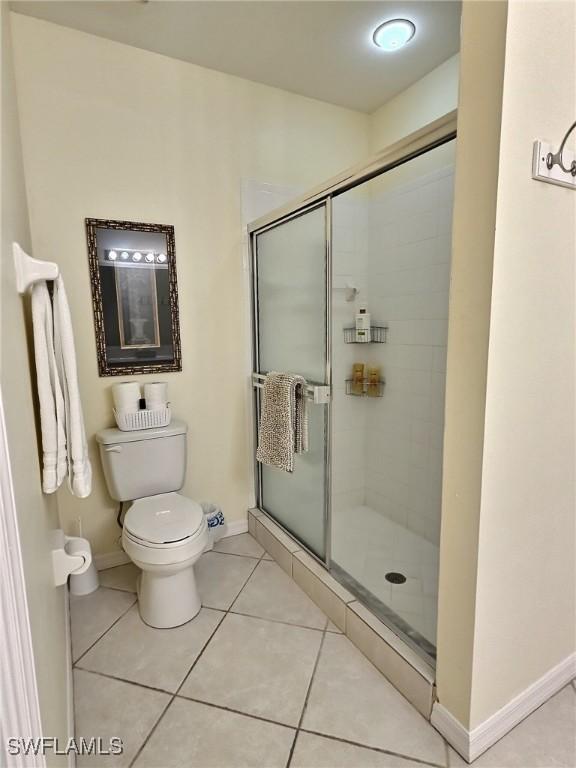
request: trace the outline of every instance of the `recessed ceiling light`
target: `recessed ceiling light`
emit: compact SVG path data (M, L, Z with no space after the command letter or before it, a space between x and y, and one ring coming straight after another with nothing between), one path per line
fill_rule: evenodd
M416 30L414 23L406 19L394 19L383 23L375 29L372 38L375 45L385 51L390 52L397 51L405 45L414 37Z

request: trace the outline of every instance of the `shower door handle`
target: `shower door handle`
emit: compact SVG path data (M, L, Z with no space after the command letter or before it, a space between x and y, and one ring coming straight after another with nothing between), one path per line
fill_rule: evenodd
M306 390L306 398L316 404L329 404L331 397L331 390L330 386L323 384L307 383ZM252 383L253 387L262 389L267 375L254 372L252 375Z

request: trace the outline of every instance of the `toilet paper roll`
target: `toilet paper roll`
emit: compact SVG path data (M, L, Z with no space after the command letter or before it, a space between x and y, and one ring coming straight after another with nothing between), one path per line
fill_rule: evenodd
M79 537L72 537L64 536L65 543L64 548L66 553L70 556L73 557L83 558L83 563L78 566L75 570L71 571L71 574L80 575L86 572L89 568L92 562L92 557L90 544L87 539Z
M152 382L144 385L144 396L146 404L146 408L149 410L155 410L164 408L167 406L168 398L168 384L165 382Z
M115 410L121 413L137 412L139 409L139 403L141 396L141 390L140 385L136 382L128 382L114 385L112 389Z
M99 579L97 570L92 556L90 544L86 539L78 537L65 537L65 550L69 555L74 556L81 555L84 559L84 565L74 571L70 575L69 585L71 594L80 596L89 594L95 591L99 586Z

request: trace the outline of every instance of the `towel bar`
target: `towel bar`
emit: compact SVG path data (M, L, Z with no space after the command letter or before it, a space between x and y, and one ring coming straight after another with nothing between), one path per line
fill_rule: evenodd
M306 387L306 397L315 404L326 404L330 402L330 387L322 384L314 384L308 383ZM258 373L252 373L252 385L256 388L263 388L266 375Z
M16 280L17 290L19 294L23 294L35 283L44 280L55 280L59 274L59 269L57 264L50 262L38 260L31 257L25 252L17 242L13 242L13 256L16 275Z

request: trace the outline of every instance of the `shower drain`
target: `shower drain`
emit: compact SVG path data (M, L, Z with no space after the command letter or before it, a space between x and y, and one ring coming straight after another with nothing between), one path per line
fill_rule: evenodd
M390 572L385 575L385 579L390 582L394 584L401 584L406 582L406 578L403 574L396 572Z

